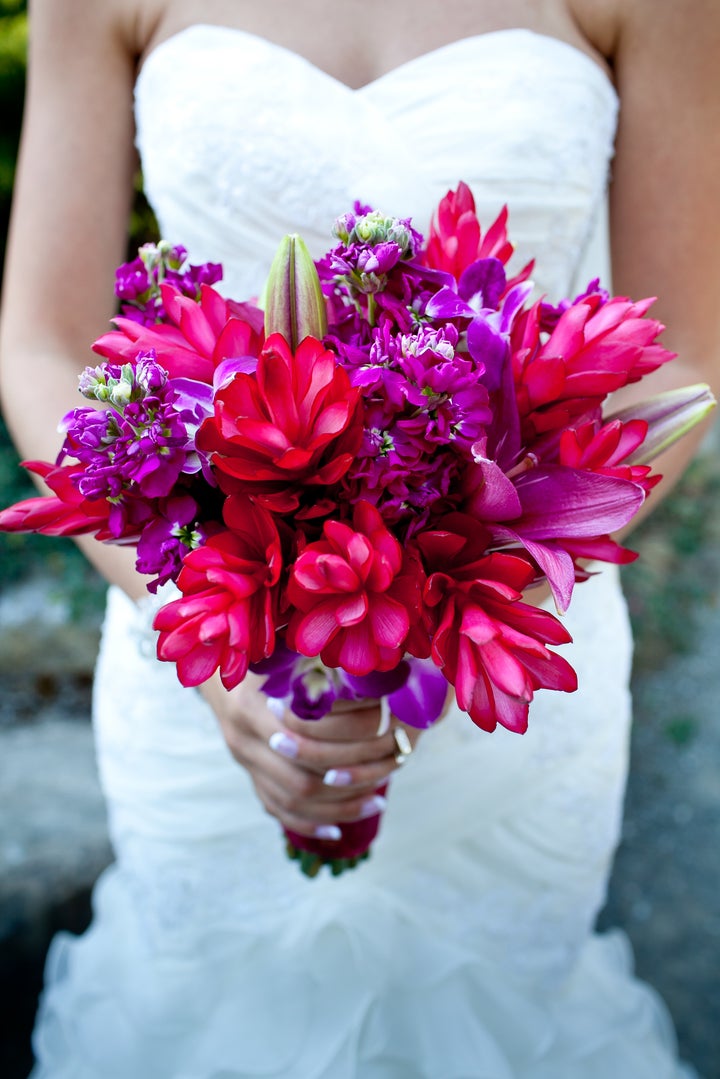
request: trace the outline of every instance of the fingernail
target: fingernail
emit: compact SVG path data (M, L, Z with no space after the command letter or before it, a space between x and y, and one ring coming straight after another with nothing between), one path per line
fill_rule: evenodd
M363 803L359 819L363 819L383 812L387 804L387 799L380 795L376 795Z
M332 786L346 786L352 783L352 774L346 770L330 769L325 774L323 778L323 783Z
M342 833L341 828L335 825L320 825L315 830L315 834L316 838L336 841L342 839Z
M283 717L286 709L286 704L284 700L279 698L267 697L266 700L266 707L279 719Z
M388 699L387 697L380 698L381 717L379 726L377 730L377 736L379 737L384 735L390 729L391 717L390 709Z
M296 758L299 750L298 743L289 735L282 731L276 731L271 736L268 743L271 749L283 756L290 759Z

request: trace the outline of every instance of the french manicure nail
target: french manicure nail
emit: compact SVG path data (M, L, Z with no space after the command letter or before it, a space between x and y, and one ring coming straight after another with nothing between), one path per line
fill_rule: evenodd
M383 736L390 728L391 720L391 716L388 698L384 696L380 698L381 717L377 732L378 737Z
M282 731L276 731L271 736L268 743L271 749L283 756L290 759L296 758L299 750L298 743L289 735Z
M325 774L323 778L323 783L332 786L346 786L352 783L352 775L348 770L330 769Z
M387 804L387 799L380 795L375 795L363 803L359 819L363 819L383 812Z
M315 830L315 834L316 838L328 840L340 840L342 837L342 832L339 826L333 825L320 825Z

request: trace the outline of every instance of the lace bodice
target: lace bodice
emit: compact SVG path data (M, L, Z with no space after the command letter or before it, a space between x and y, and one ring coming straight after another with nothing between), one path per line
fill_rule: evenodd
M161 43L148 57L138 79L136 95L137 137L148 195L167 239L187 245L193 258L223 262L226 290L239 299L258 294L280 237L298 230L317 255L331 245L331 222L358 198L390 213L411 217L423 232L440 197L462 179L473 188L481 221L488 225L506 201L510 207L510 234L518 249L518 266L535 256L537 288L557 299L569 291L599 221L615 130L617 99L608 77L587 55L561 41L524 30L501 31L461 40L412 60L358 90L352 90L296 54L246 32L219 26L194 25Z

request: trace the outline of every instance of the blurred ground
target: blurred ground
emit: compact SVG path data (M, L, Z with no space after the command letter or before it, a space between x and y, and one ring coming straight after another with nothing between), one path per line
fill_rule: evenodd
M634 685L636 712L625 829L601 924L625 927L635 948L638 973L658 989L672 1011L683 1056L694 1063L705 1079L720 1079L720 870L720 662L720 464L709 454L693 469L680 488L633 540L643 557L624 577L638 637ZM71 619L71 607L57 586L50 605L45 581L19 591L6 587L0 600L0 799L5 808L0 824L0 992L5 1002L0 1023L0 1074L7 1079L24 1079L30 1066L29 1037L47 943L59 927L80 931L88 921L91 884L110 857L89 729L90 669L97 638L97 618Z

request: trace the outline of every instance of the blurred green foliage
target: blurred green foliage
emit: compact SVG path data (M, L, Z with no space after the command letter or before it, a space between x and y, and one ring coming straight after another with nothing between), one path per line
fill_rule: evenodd
M3 254L8 221L22 116L25 85L27 36L26 3L22 0L0 0L0 228L0 249Z
M714 555L720 543L720 464L715 453L706 452L696 459L671 495L629 537L627 545L641 554L638 561L624 568L622 576L635 636L635 664L637 669L648 670L661 668L671 655L687 653L694 647L696 628L695 613L702 605L720 603L720 583L717 579Z

